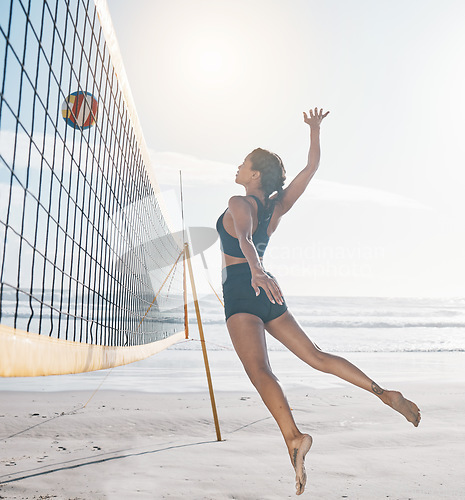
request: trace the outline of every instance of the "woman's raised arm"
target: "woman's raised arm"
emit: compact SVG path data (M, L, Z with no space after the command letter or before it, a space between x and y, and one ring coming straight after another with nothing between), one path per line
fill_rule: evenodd
M282 215L289 211L296 201L303 193L318 168L320 159L320 125L322 121L329 113L329 111L323 114L323 110L315 108L314 110L310 110L308 115L304 111L304 122L308 124L310 128L310 147L308 155L308 159L306 167L295 177L288 187L284 189L280 202L281 214Z

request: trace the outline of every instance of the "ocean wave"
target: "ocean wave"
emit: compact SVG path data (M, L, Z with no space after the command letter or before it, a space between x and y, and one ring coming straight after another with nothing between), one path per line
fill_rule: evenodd
M414 328L418 327L431 328L465 328L465 321L460 321L436 320L422 320L416 319L408 320L397 318L391 318L384 320L373 321L370 317L364 320L342 319L338 319L330 318L326 320L316 319L304 319L298 318L300 323L303 327L324 328L370 328L374 329L379 328ZM202 318L202 324L219 325L226 323L224 318ZM196 322L190 320L188 324L196 324Z
M442 353L465 352L465 348L453 348L425 347L400 348L392 347L376 347L368 348L370 347L338 346L327 348L325 348L325 352L334 353ZM181 344L175 344L168 349L172 350L191 350L200 351L202 346L193 343ZM210 344L207 340L207 347L209 351L214 351L233 350L233 348L228 346L217 346ZM283 347L272 346L268 346L268 351L286 351L287 349Z

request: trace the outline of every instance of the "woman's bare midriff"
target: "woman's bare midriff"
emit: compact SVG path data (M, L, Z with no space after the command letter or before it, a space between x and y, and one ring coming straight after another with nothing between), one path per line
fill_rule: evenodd
M228 266L247 262L247 258L240 258L232 256L225 254L222 251L222 268L224 268ZM263 262L263 258L260 258L260 262Z

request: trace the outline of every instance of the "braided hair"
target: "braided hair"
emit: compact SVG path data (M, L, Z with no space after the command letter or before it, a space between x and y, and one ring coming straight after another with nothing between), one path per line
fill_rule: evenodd
M276 154L261 148L257 148L248 155L248 157L252 163L252 169L260 172L261 186L265 195L265 207L269 208L270 196L277 191L277 196L274 201L278 200L282 195L284 182L286 178L285 171L281 158Z

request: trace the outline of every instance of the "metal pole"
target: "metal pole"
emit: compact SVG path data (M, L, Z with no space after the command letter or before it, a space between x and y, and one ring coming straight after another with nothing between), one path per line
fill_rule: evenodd
M222 441L215 400L209 365L208 358L202 324L197 296L194 279L188 243L186 242L184 246L185 255L188 265L191 284L195 308L199 330L204 361L208 384L213 415L216 430L217 440Z
M187 295L187 291L186 270L186 249L187 243L184 243L183 258L183 287L184 309L184 319L185 335L185 339L189 339L188 318Z
M180 169L179 173L180 177L180 198L181 206L182 224L183 246L183 287L184 309L184 317L185 335L185 339L189 339L188 322L187 297L186 270L186 243L185 239L186 235L185 223L184 214L183 193L182 186L182 172Z

